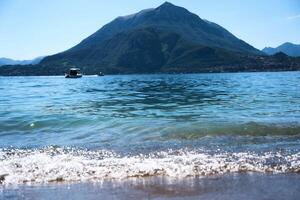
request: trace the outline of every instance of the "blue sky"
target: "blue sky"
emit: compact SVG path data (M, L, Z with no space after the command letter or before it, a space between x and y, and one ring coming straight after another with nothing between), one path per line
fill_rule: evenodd
M31 59L38 56L54 54L65 50L75 45L88 36L116 17L131 14L143 9L148 8L157 7L165 1L163 0L111 0L107 1L101 0L0 0L0 57L7 57L15 59ZM300 44L300 0L206 0L168 0L172 3L184 7L203 18L214 22L222 26L241 39L260 49L266 46L277 46L284 42L291 42Z

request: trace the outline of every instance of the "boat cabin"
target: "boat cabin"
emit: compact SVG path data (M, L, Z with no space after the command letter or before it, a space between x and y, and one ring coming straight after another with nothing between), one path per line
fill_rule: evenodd
M81 78L82 76L81 72L80 74L80 69L78 68L70 68L69 73L64 75L66 76L64 77L69 78Z

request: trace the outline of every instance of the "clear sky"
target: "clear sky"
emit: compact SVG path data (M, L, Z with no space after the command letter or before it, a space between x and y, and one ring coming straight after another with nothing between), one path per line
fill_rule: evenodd
M165 1L163 0L73 0L0 0L0 57L6 57L16 59L31 59L38 56L54 54L65 50L75 45L88 36L116 17L131 14L143 9L157 7ZM184 7L203 18L214 22L222 26L241 39L260 49L266 46L277 46L285 42L291 42L300 44L300 0L168 0L172 3Z

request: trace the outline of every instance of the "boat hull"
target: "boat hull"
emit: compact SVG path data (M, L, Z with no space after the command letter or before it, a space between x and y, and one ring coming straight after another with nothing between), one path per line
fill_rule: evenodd
M71 75L67 74L66 73L65 78L81 78L83 76L81 74L75 75Z

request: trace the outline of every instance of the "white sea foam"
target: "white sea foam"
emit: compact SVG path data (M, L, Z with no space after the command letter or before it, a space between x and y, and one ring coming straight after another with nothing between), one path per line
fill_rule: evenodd
M98 181L105 179L123 179L132 177L156 176L160 175L179 178L190 176L204 176L234 172L251 172L274 173L288 173L292 172L296 173L300 173L300 152L287 154L278 152L270 152L259 154L249 152L227 153L208 153L188 150L184 150L157 152L152 154L132 156L121 156L109 151L94 151L53 148L38 150L0 150L0 179L3 184L38 183L43 183L61 181L85 181L89 180Z

